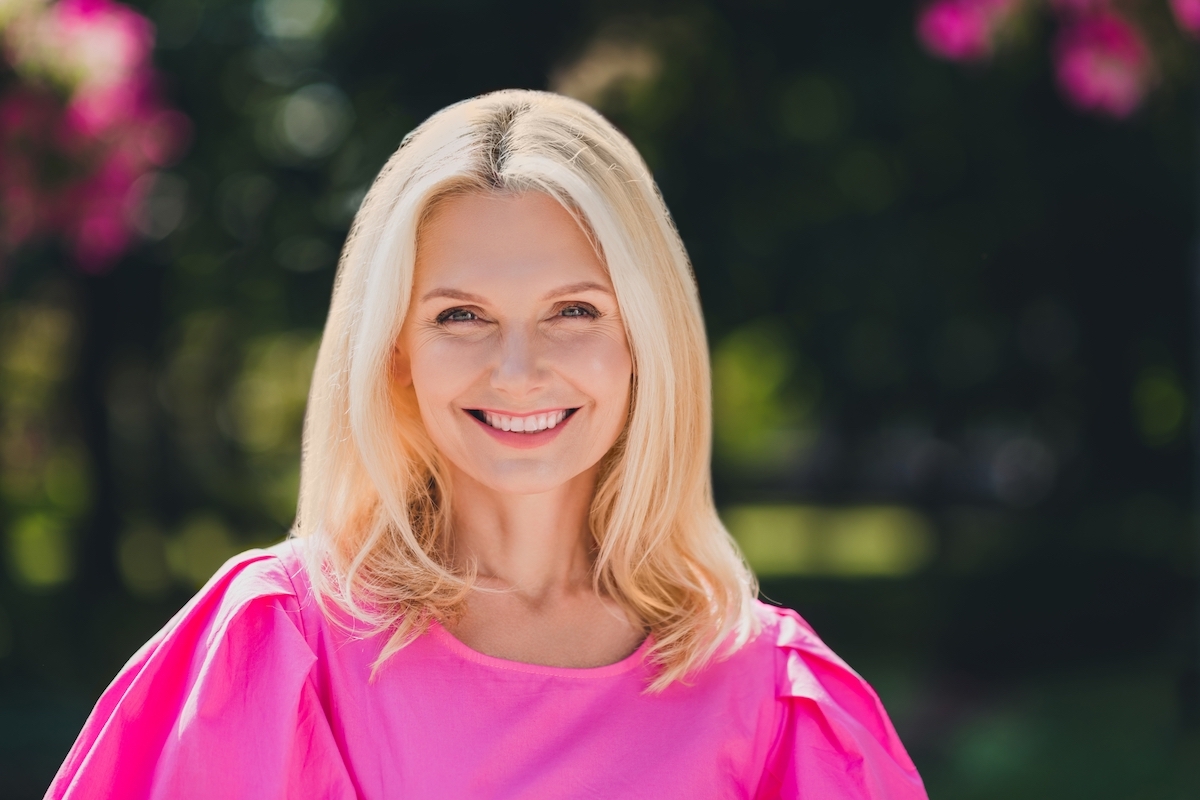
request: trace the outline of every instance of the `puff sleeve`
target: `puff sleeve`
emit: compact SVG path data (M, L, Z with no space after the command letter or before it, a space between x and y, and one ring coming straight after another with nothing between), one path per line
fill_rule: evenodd
M280 558L265 551L251 551L229 561L173 619L131 659L101 697L45 796L53 800L118 797L134 800L165 798L176 800L297 797L352 798L356 796L323 707L314 677L316 657L304 635L300 608L292 582Z
M870 686L824 644L799 616L787 609L772 609L777 617L775 630L777 653L777 696L780 709L778 732L757 797L762 800L928 800L923 783L899 739L879 699Z

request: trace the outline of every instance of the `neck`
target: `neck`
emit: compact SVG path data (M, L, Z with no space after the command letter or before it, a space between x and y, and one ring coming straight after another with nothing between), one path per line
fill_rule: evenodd
M550 492L528 495L516 495L496 492L454 469L453 475L452 529L457 560L475 563L483 586L514 591L532 600L548 600L590 585L591 541L587 518L598 472L594 469L585 472Z

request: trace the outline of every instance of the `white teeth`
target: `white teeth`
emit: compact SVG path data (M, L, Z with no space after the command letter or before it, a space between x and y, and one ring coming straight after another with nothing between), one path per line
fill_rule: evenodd
M485 423L492 427L506 431L530 433L544 430L555 427L565 419L567 412L563 410L558 412L520 417L495 414L484 412Z

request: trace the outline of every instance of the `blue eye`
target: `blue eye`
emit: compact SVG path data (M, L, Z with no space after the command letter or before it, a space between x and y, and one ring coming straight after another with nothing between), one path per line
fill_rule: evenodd
M479 319L474 313L468 310L459 308L461 309L452 309L445 311L438 315L437 320L438 323L449 322L470 322Z
M575 304L564 307L559 314L565 317L571 318L588 317L594 317L598 316L598 312L593 308L589 306L580 304Z

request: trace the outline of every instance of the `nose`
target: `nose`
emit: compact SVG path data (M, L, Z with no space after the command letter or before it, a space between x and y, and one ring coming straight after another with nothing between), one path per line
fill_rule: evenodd
M492 372L491 382L494 389L517 398L526 396L542 387L545 382L545 372L542 362L538 339L535 332L522 330L509 330L503 335L497 360Z

